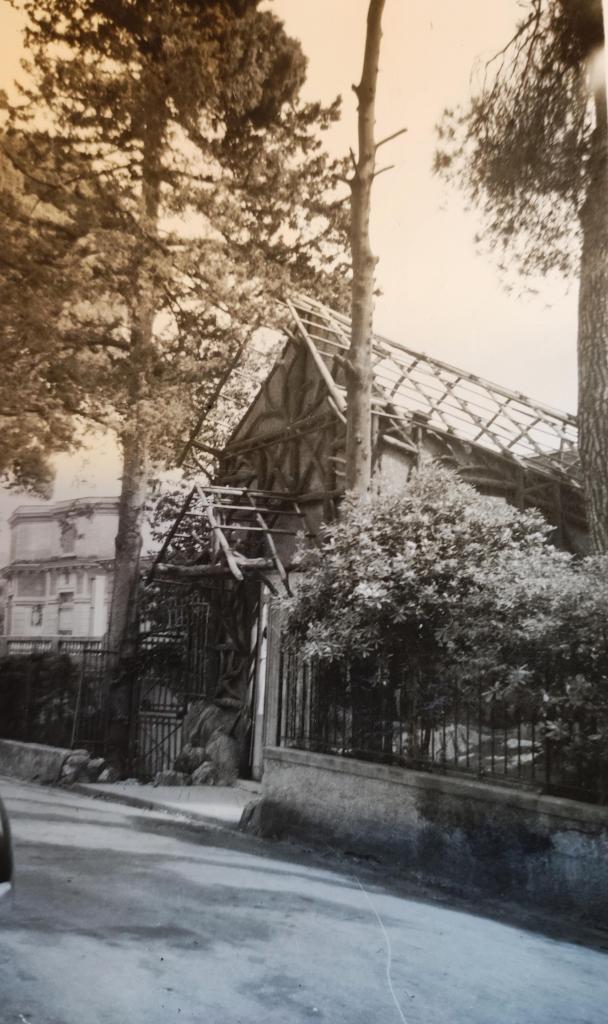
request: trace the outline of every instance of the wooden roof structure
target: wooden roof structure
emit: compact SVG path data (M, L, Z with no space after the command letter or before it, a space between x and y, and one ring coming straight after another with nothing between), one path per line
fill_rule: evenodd
M297 532L315 539L321 522L335 515L335 503L344 491L344 458L346 410L345 358L350 342L350 320L312 299L300 297L287 301L286 346L221 453L214 487L195 485L187 497L153 565L149 578L186 582L212 577L279 579L288 593ZM375 463L382 479L407 479L408 467L424 456L447 464L483 493L504 498L521 509L538 508L555 527L555 542L572 550L585 551L586 525L578 465L577 428L575 417L376 334L373 341L373 428ZM198 445L195 436L189 442L194 458Z
M375 334L373 348L374 386L373 410L385 440L398 439L403 443L403 426L409 427L413 419L424 423L426 429L485 449L579 488L576 418L463 370ZM325 381L337 411L344 416L346 402L341 362L350 344L350 322L348 318L311 299L299 298L287 303L296 332L308 347Z

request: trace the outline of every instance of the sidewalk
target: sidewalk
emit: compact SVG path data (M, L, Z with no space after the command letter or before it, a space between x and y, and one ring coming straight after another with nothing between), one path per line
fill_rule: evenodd
M161 810L182 815L192 820L234 828L238 826L243 810L261 791L261 784L250 781L240 781L235 787L205 786L160 787L128 781L115 783L77 783L71 787L72 791L121 804L151 810Z

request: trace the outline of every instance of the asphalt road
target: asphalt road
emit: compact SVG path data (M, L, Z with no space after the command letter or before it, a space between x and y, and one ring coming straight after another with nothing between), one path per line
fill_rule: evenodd
M335 1024L539 1024L606 1024L608 1017L608 958L601 950L553 938L435 902L426 902L385 891L357 867L333 862L330 868L305 853L203 828L187 827L153 812L134 810L60 791L10 783L0 785L13 822L18 872L15 896L0 903L0 1024L296 1024L312 1020Z

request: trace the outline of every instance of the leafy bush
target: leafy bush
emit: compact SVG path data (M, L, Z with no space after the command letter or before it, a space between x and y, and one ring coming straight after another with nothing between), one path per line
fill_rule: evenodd
M443 640L445 630L465 600L483 592L484 584L505 557L518 557L547 548L548 527L537 512L521 513L495 499L485 498L441 466L429 465L414 474L404 490L377 496L367 502L346 497L338 522L324 527L322 549L305 553L302 562L305 573L295 598L290 602L287 623L289 641L304 654L330 660L347 656L365 657L394 648L411 664L436 654Z
M0 735L5 738L69 747L75 710L78 685L78 673L74 663L67 655L50 653L33 653L28 655L10 655L0 659Z
M545 738L562 759L565 767L575 768L580 784L597 788L601 801L608 801L608 558L597 557L578 560L549 548L518 559L504 560L475 599L470 601L441 637L451 657L452 672L464 683L483 678L488 699L494 695L544 722Z
M521 512L495 499L484 497L443 467L422 466L401 491L377 496L366 503L347 496L338 521L324 528L321 549L302 555L303 576L296 595L289 603L286 627L287 646L306 658L367 664L370 679L379 660L388 666L388 679L396 667L407 676L409 690L428 705L455 686L464 693L477 692L481 680L485 697L538 721L547 743L560 754L563 764L576 766L577 777L597 786L601 799L608 800L608 558L577 559L549 543L551 529L538 512Z

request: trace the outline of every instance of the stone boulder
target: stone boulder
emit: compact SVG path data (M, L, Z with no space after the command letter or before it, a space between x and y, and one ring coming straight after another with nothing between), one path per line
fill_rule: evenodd
M239 830L247 832L251 834L260 836L262 833L262 825L261 821L262 815L262 798L258 797L248 803L244 808L238 826Z
M85 750L74 750L69 753L62 766L60 780L62 784L69 785L79 781L89 781L87 770L90 759L89 753Z
M185 716L182 727L183 748L175 762L174 769L191 775L194 784L234 785L238 779L242 745L246 735L246 725L241 702L231 698L220 698L212 702L202 700L193 705Z
M204 701L199 701L190 708L184 719L182 729L182 736L185 746L198 747L207 747L209 741L218 733L229 735L237 730L237 723L242 709L241 705L226 707Z
M215 785L217 777L217 772L215 764L211 761L207 761L200 766L191 774L191 783L193 786L202 785Z
M107 776L108 768L103 757L91 758L87 750L73 750L68 753L62 766L60 782L65 785L70 785L77 782L91 783L101 781L110 781ZM115 777L111 781L116 781L119 773L115 773Z
M211 740L206 747L208 759L216 766L216 785L230 786L235 784L238 778L240 758L240 751L238 742L232 737L218 732Z
M100 757L90 759L86 768L86 773L89 781L92 782L98 781L106 766L105 758Z
M174 770L188 774L193 773L208 759L205 748L199 746L193 747L190 743L183 747L174 764Z

